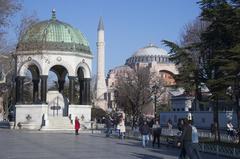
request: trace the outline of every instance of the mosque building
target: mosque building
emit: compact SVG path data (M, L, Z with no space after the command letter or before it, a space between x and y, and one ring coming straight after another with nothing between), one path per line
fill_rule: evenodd
M115 95L114 91L117 84L117 77L125 73L141 67L144 67L149 69L149 71L155 73L160 79L164 81L166 88L175 84L175 81L173 77L174 75L178 74L178 71L175 64L169 61L169 56L165 50L156 46L152 44L150 44L136 51L131 57L126 60L125 65L119 66L114 68L109 71L107 77L106 82L107 80L108 96L107 94L108 100L108 108L112 109L116 109L117 105L115 99ZM149 116L153 116L154 114L154 104L155 103L151 102L150 103L145 106L144 105L143 112L144 114ZM162 100L168 98L168 89L164 93L162 99L161 97Z

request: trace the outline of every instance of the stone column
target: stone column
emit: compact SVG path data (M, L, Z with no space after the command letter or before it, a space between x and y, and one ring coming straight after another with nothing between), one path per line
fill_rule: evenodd
M59 90L60 93L63 93L65 80L58 80Z
M16 97L16 103L19 104L20 102L20 82L19 77L18 75L15 79L16 84L16 88L15 90L16 92L15 91Z
M77 77L70 76L68 77L69 79L69 102L70 104L74 104L75 102L74 98L75 92L74 88L75 89L74 83L74 79Z
M85 79L81 79L80 82L80 104L83 105L89 105L91 104L90 93L90 83L91 79L89 78L83 78Z
M23 89L24 79L24 77L22 76L17 76L15 80L16 82L16 103L19 104L23 104L23 96L24 90L23 92L24 87Z
M80 85L79 94L79 104L82 105L83 105L84 101L84 88L85 90L84 85L85 87L84 83L84 79L79 79L79 87Z
M38 98L39 92L38 94L39 86L39 79L34 79L32 80L33 84L33 103L37 103L38 102Z
M85 103L86 105L90 105L91 104L90 93L90 85L91 79L90 78L86 78L84 79L85 83L84 81L85 87L84 91L85 97Z
M41 82L41 103L46 104L46 100L47 86L47 80L48 76L46 75L42 75L40 76Z

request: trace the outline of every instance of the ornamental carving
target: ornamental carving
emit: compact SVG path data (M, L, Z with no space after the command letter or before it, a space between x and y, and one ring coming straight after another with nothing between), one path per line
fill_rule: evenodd
M62 61L62 57L59 56L58 58L57 56L57 60L58 62Z

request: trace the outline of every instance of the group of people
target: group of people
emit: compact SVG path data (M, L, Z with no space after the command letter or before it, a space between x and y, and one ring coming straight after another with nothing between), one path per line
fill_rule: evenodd
M181 149L179 157L179 159L182 159L188 157L191 159L201 159L201 157L198 148L198 133L196 127L192 125L192 120L187 118L183 118L185 119L181 119L178 123L178 129L181 133L181 135L177 144ZM162 130L158 120L154 121L154 120L149 121L151 122L143 121L143 123L139 125L139 130L142 136L142 146L145 147L149 144L150 138L154 138L152 140L152 147L154 147L157 140L157 146L160 147L160 140L161 132ZM124 117L123 119L122 116L117 124L116 128L119 134L119 138L124 139L126 130ZM106 126L106 137L109 137L111 132L112 124L112 118L108 115L105 122ZM80 128L80 123L78 117L75 117L75 134L78 135L78 132ZM172 132L172 122L168 120L168 130ZM229 124L228 126L230 130L232 130L232 126Z
M157 140L157 144L159 148L160 146L160 141L161 129L160 125L158 121L155 121L155 123L151 124L151 121L149 125L147 122L148 121L144 121L143 125L140 125L139 130L142 136L142 146L145 147L146 147L146 146L149 142L151 137L153 136L152 145L153 148L155 145L156 140Z
M187 157L191 159L201 159L201 157L198 148L198 132L196 128L192 123L193 123L191 119L185 118L184 118L180 120L177 126L180 133L179 139L177 143L181 150L179 155L179 159L183 159ZM139 127L139 130L142 136L142 147L146 147L150 140L151 136L153 136L152 143L152 147L154 147L157 140L158 147L160 147L161 128L158 121L155 121L151 128L151 124L147 123L147 121L144 121L143 125ZM173 127L171 120L168 120L167 127L168 125L168 133L169 135L173 135L172 127Z
M119 138L123 139L125 138L126 128L125 124L125 120L123 116L120 116L117 122L116 123L117 124L113 124L115 123L112 118L110 117L112 116L107 116L105 121L106 127L106 137L109 137L112 132L112 127L115 127L118 134Z

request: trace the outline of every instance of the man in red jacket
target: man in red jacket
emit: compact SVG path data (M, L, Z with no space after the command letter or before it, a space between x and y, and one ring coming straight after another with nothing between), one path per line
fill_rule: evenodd
M75 135L78 135L78 132L80 128L80 123L78 117L76 115L75 120Z

